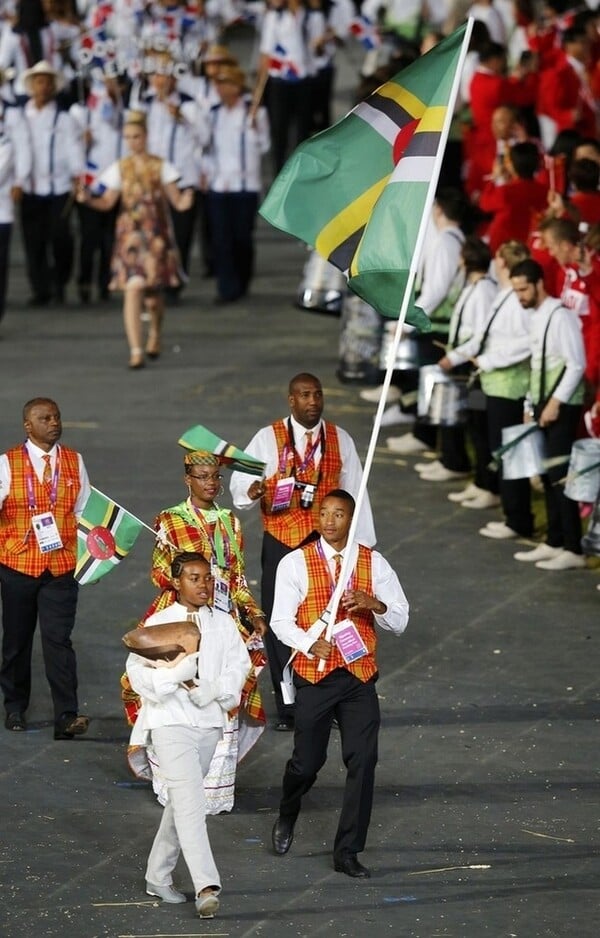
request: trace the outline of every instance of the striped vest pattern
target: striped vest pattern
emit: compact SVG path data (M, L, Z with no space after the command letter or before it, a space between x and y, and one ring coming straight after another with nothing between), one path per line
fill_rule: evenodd
M320 500L331 490L339 487L339 482L342 466L337 431L334 424L325 421L325 451L320 461L317 491L311 509L303 509L300 505L301 490L294 490L290 507L278 512L270 512L277 480L285 478L291 474L293 453L290 452L285 469L281 469L282 456L289 443L287 421L280 420L272 424L277 446L278 469L275 475L265 481L266 492L261 502L261 508L264 530L286 546L292 548L298 547L313 531L318 529ZM317 481L295 467L297 481L313 482Z
M337 668L344 668L350 671L362 682L368 681L377 671L375 656L376 640L373 614L367 611L354 613L349 617L340 607L337 619L352 618L369 653L351 664L346 664L337 648L334 648L326 662L323 671L318 671L320 659L315 658L310 659L299 651L293 661L293 668L298 675L313 684L321 680ZM302 548L306 565L309 585L307 595L298 608L296 623L298 627L307 631L323 612L331 596L333 586L328 565L317 549L316 542ZM351 582L352 588L372 594L372 551L363 545L358 545L359 549L358 558Z
M3 504L0 514L0 563L28 576L38 577L47 569L56 577L74 569L76 561L76 522L74 510L80 487L78 453L60 445L60 471L58 480L57 503L53 511L63 544L63 548L45 553L40 551L31 526L31 515L51 511L49 492L32 469L34 494L36 506L33 512L29 511L26 480L29 462L23 451L23 446L19 445L7 452L11 475L10 491Z

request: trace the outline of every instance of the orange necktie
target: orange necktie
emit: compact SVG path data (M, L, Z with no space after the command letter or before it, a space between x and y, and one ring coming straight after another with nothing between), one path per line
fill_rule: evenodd
M343 558L342 554L334 554L335 567L334 574L334 580L337 585L341 571L342 564Z
M306 460L311 451L313 440L313 432L309 430L305 432L306 443L304 456ZM309 473L315 471L314 452L305 464L305 472Z
M44 462L43 478L42 480L45 486L50 486L52 481L51 458L49 454L45 454L42 458Z

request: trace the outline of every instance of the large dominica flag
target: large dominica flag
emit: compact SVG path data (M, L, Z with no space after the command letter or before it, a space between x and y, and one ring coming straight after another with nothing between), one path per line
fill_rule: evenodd
M385 316L398 318L430 187L436 185L456 95L457 75L465 55L468 25L464 25L365 99L336 124L300 145L291 156L271 187L259 211L268 222L302 240L346 274L350 288ZM407 321L426 330L431 327L423 311L413 306L408 312Z
M261 461L217 436L217 435L202 425L197 425L185 431L178 441L179 445L189 450L204 450L218 456L221 463L227 465L232 469L261 477L265 468L265 463Z
M94 583L112 570L130 551L144 525L139 519L92 487L90 495L83 509L77 528L77 560L74 577L81 584Z

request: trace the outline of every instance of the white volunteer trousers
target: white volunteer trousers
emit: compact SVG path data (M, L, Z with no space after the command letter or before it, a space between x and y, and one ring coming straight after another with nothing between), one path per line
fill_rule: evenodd
M222 730L215 728L208 729L182 725L172 725L151 730L151 739L166 781L169 797L148 858L145 880L160 886L172 884L172 875L181 850L186 863L197 895L207 886L221 887L219 874L212 853L206 825L206 803L203 783L217 744L222 736Z

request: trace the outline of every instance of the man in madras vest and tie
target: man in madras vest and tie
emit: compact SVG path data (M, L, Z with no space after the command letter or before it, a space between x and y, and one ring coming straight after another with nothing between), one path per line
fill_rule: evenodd
M90 493L88 476L81 456L76 452L58 444L62 431L61 417L57 404L48 398L36 398L24 404L23 419L27 440L0 456L0 590L3 632L0 681L6 713L5 728L12 731L26 731L25 713L30 702L32 645L36 624L39 618L45 671L51 689L54 711L54 739L70 739L87 731L89 719L78 714L76 660L71 638L76 612L78 585L73 576L76 561L77 515L81 512Z
M242 511L260 503L264 531L262 551L261 605L268 622L273 606L275 576L278 564L283 556L315 537L319 526L320 501L324 494L334 488L343 488L353 495L357 494L362 476L362 467L353 440L346 431L330 422L322 420L324 401L321 382L313 374L299 373L290 380L288 391L289 416L259 430L245 448L247 452L265 463L265 477L262 481L254 480L249 487L247 474L236 472L231 475L230 489L235 507ZM294 706L284 703L281 691L282 672L291 651L270 631L263 637L266 646L278 714L277 730L292 730L294 725ZM356 540L373 547L376 539L369 500L366 494L360 512Z
M285 769L279 817L271 833L275 854L283 855L290 849L303 795L311 788L327 757L327 747L334 718L338 723L341 735L342 755L347 771L342 808L333 848L334 870L355 878L369 878L369 872L356 857L364 849L371 813L380 719L376 687L377 673L375 624L399 636L407 628L409 605L396 574L380 553L348 539L355 503L350 493L336 488L322 499L319 517L320 538L282 558L277 573L271 627L277 637L297 651L292 662L296 695L294 749ZM346 551L348 575L330 642L314 627L330 602Z

